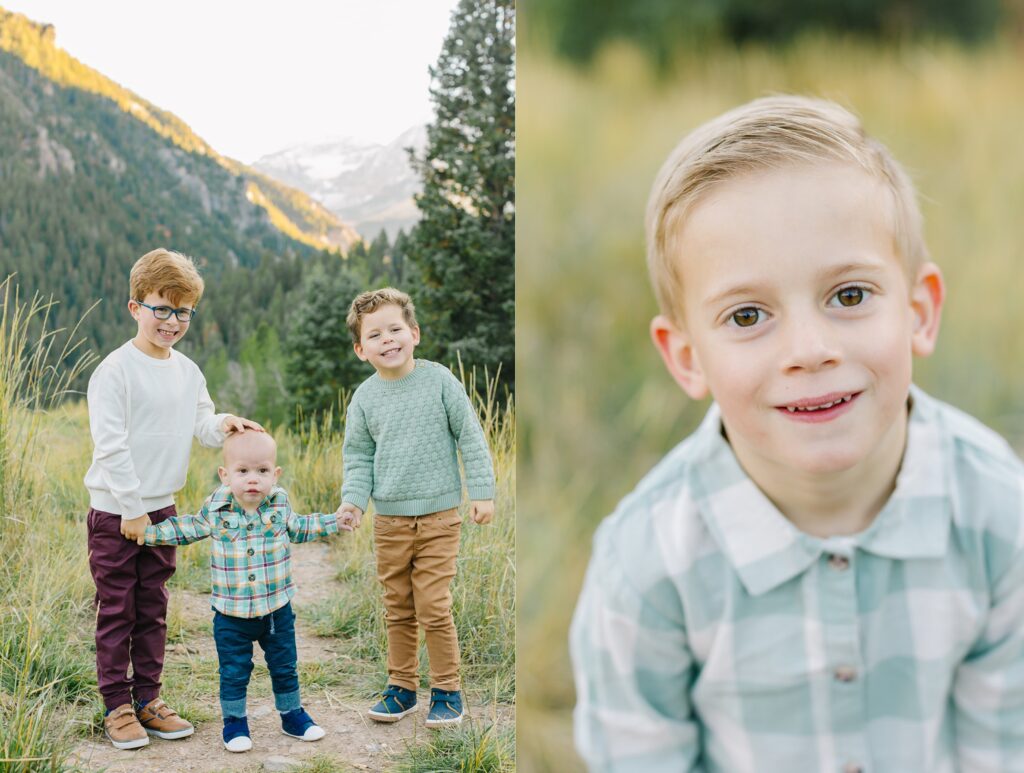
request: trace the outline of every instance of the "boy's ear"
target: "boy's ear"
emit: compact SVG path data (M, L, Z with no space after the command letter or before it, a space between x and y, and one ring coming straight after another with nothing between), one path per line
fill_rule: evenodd
M691 338L685 329L679 327L665 315L658 315L651 321L650 328L651 337L669 372L690 398L697 400L703 399L708 393L707 383Z
M412 336L414 345L418 345L420 342L420 329L418 325L411 327Z
M218 474L222 484L227 485L228 481L228 474L226 469L221 465L218 469Z
M278 466L274 469L274 484L277 483L282 473L282 467Z
M934 263L926 262L919 269L910 293L910 304L913 317L912 352L918 356L929 356L934 350L940 324L941 311L945 296L945 289L941 271Z
M128 307L129 311L133 318L138 319L138 314L141 308L135 300L130 298L128 301Z
M368 358L364 355L362 346L358 343L353 343L353 349L355 353L360 360L365 362Z

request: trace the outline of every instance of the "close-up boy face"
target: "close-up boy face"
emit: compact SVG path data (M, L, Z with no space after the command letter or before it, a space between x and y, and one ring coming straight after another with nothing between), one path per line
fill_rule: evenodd
M153 310L141 305L137 299L130 299L129 310L138 325L138 333L136 340L143 352L150 356L162 359L169 357L171 348L182 339L189 327L191 321L180 321L173 312L165 321L158 319ZM187 299L177 304L171 302L169 298L158 292L150 292L141 301L162 314L162 309L194 309L194 304Z
M420 332L418 326L410 326L405 319L401 308L393 304L386 304L363 317L360 330L360 341L353 346L359 359L370 363L384 379L397 379L409 374L414 367L414 350L420 339Z
M942 298L942 276L930 262L909 271L895 247L889 192L872 177L852 165L826 162L749 173L720 184L691 210L675 240L674 259L681 261L684 307L680 326L661 316L652 323L652 335L671 373L690 396L698 400L710 392L720 406L727 435L741 460L757 458L765 467L808 473L838 472L866 462L889 443L901 443L913 355L929 355L934 344Z
M235 500L247 510L253 510L268 496L272 488L277 483L282 469L276 465L276 443L266 432L247 431L229 435L224 444L224 465L217 470L222 483L229 486Z

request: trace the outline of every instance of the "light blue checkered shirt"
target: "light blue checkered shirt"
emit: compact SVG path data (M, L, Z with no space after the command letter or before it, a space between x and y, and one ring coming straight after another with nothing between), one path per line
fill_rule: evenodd
M973 419L914 388L905 455L894 493L871 526L859 535L821 539L799 532L746 476L721 433L720 413L714 405L697 431L655 467L600 528L570 634L578 700L575 715L576 746L592 770L649 773L699 770L735 773L1024 771L1024 468L1005 441Z

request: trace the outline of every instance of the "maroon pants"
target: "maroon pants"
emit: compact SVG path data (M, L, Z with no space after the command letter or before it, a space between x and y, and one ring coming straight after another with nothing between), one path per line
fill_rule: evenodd
M141 546L121 535L121 515L90 509L88 515L88 543L90 568L96 587L96 649L98 686L107 710L135 701L144 704L159 696L166 639L166 613L169 594L164 585L175 571L176 550L175 546ZM148 513L152 522L158 523L176 514L174 505ZM131 664L132 675L127 674Z

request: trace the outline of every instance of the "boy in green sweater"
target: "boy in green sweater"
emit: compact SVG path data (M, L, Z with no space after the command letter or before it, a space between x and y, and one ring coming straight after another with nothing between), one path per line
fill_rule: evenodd
M343 448L344 470L341 511L348 511L357 527L371 497L375 504L374 537L378 578L383 585L388 643L388 686L368 714L374 721L394 722L417 709L419 625L424 629L430 667L431 697L426 726L434 728L460 724L464 712L460 690L458 641L451 609L450 583L454 575L462 525L457 508L462 500L462 484L457 451L461 451L473 521L488 524L494 513L494 473L486 439L462 384L445 366L412 357L421 336L409 295L390 287L360 294L351 304L347 322L358 358L371 364L377 372L357 388L348 407Z

